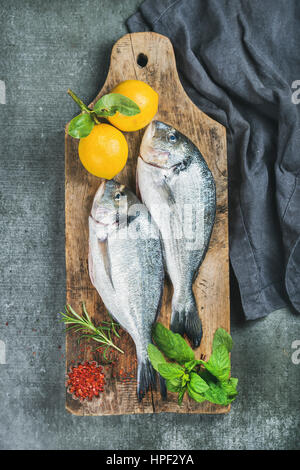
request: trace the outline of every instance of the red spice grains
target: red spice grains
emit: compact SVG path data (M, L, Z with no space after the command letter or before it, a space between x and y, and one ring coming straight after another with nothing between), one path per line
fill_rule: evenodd
M103 368L95 362L85 362L75 367L72 367L67 375L67 380L66 385L69 393L73 394L73 397L78 399L82 401L86 399L90 401L95 397L99 397L99 393L104 392L105 378L103 371Z

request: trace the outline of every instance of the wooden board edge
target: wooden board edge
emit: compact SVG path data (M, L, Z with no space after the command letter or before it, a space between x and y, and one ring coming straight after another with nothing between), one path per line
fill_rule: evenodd
M116 412L112 414L108 412L106 413L89 414L85 413L82 409L77 410L73 409L66 403L65 408L68 413L74 416L88 416L95 417L100 416L98 417L105 416L122 416L137 415L141 416L150 415L170 414L172 413L176 415L179 414L182 416L185 415L189 416L194 415L209 415L213 416L222 415L228 415L231 409L231 404L226 407L222 407L219 411L214 412L202 410L199 411L197 410L190 412L182 411L184 412L178 411L168 410L148 412Z

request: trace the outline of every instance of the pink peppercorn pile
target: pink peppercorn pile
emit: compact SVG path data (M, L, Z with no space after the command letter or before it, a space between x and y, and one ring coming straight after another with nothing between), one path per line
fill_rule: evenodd
M104 392L105 378L102 367L98 366L96 362L88 363L90 362L86 362L72 368L68 375L67 386L70 393L77 398L83 401L83 400L88 399L90 402L94 396L98 397L100 392Z

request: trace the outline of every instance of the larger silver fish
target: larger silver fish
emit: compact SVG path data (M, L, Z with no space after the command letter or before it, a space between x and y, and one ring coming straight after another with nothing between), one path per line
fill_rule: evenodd
M149 210L160 230L163 242L165 265L174 289L172 304L171 329L176 332L187 335L194 347L199 346L202 336L202 327L192 289L192 285L207 251L215 218L216 206L216 194L213 176L199 150L188 138L172 127L159 121L153 121L148 127L142 140L137 169L137 186L143 202Z
M152 221L146 208L133 193L115 181L103 181L95 195L89 221L89 271L91 280L101 297L109 312L130 335L135 343L138 362L137 393L140 401L151 385L155 389L155 373L148 358L147 349L148 345L151 341L151 329L160 308L163 285L164 272L161 245L158 229Z

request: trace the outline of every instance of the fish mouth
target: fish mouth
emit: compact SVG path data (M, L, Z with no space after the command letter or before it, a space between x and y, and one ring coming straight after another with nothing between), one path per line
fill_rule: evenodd
M102 208L98 208L94 216L91 212L90 216L91 218L96 224L104 226L110 226L117 225L117 220L115 215L112 211L102 210Z
M104 194L106 186L106 180L102 181L94 197L93 203L90 215L95 222L99 223L99 221L97 219L97 213L99 209L99 205L102 198Z
M176 163L172 165L166 166L162 166L152 161L146 161L141 154L139 154L139 158L142 160L145 165L151 166L158 169L165 170L173 170L177 168L180 163L181 162Z
M139 154L139 158L147 165L160 169L164 169L166 167L161 166L158 164L152 161L146 161L141 154Z
M163 151L159 149L154 147L152 143L155 133L156 125L157 121L151 121L146 130L142 139L140 150L140 156L144 161L144 162L156 167L161 168L166 168L169 159L170 153L167 151Z
M109 209L101 205L101 201L105 192L106 188L111 184L109 180L103 180L100 185L95 195L90 215L91 219L98 225L105 226L105 227L118 225L118 223L115 211Z

